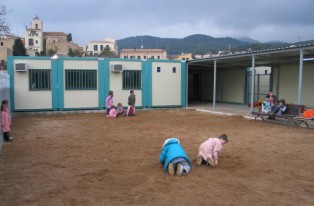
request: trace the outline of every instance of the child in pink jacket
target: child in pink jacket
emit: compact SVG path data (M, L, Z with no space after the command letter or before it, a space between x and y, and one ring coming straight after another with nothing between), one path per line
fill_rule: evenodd
M111 107L113 104L113 92L114 91L110 90L107 98L106 99L106 115L109 115L110 109L111 111Z
M109 113L108 117L114 118L117 117L117 112L114 105L112 105L110 110Z
M13 139L10 135L10 119L8 113L8 106L6 104L2 104L1 107L1 127L3 134L4 141L11 142L13 141Z
M204 141L199 147L197 163L197 166L201 166L203 164L214 167L218 166L218 161L219 157L218 155L221 150L222 150L222 146L227 143L228 143L228 139L227 135L223 134L218 137L208 138L208 140Z

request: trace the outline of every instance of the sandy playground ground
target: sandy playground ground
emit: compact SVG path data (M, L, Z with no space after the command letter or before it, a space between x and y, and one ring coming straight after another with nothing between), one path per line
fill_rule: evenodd
M136 117L123 117L115 119L108 119L101 113L19 115L13 120L12 135L15 139L15 143L4 143L0 157L0 206L59 206L68 205L72 206L147 205L283 205L314 205L314 131L310 129L268 123L246 119L240 116L222 116L182 109L139 110ZM158 160L162 143L168 137L178 137L193 163L192 172L181 177L173 177L163 172L162 166ZM223 148L220 167L213 169L195 166L198 145L209 136L226 133L231 141Z

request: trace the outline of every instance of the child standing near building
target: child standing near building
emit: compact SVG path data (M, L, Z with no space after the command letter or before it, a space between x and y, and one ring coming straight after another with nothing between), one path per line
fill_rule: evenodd
M175 138L169 138L164 142L160 156L159 160L162 165L163 163L164 170L165 172L169 172L167 173L172 176L176 174L178 176L189 173L191 169L191 163L186 153L180 144L180 143L179 139Z
M10 119L8 113L8 106L5 104L1 104L1 127L3 134L4 141L11 142L13 142L13 138L10 135Z
M106 115L109 115L110 109L111 111L111 107L113 104L113 91L110 90L109 93L108 97L106 99Z
M2 104L5 104L7 107L7 113L9 118L9 122L11 126L11 115L9 107L9 101L8 100L4 100L3 99Z
M131 104L134 108L134 113L135 111L135 107L136 97L134 93L134 90L130 90L130 94L128 98L128 103L130 103L130 106Z
M228 143L228 139L227 135L223 134L218 137L215 137L209 138L199 146L198 157L197 162L197 166L201 166L203 164L214 167L218 166L219 160L218 162L219 157L218 155L221 150L222 150L222 146L227 143Z

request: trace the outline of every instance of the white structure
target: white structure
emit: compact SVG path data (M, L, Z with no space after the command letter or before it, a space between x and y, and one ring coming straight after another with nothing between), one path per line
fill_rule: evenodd
M162 49L146 49L140 48L142 49L121 49L120 54L120 58L129 59L167 59L167 51Z
M25 48L28 49L36 51L34 52L39 52L39 53L43 51L43 38L44 40L43 33L43 24L41 20L39 19L37 15L36 16L32 21L31 24L31 28L27 28L26 26L25 39Z
M38 57L16 57L10 56L8 59L8 70L11 80L11 93L12 111L66 110L87 109L103 109L110 89L114 92L114 106L120 102L125 106L127 106L130 90L134 90L136 97L136 107L146 108L159 107L181 107L185 106L186 74L186 62L175 60L154 60L107 58L60 58Z
M106 46L109 46L111 50L116 55L118 50L116 40L112 38L106 38L102 41L90 41L86 46L85 51L89 54L95 55L96 56L100 55L100 53L104 50Z

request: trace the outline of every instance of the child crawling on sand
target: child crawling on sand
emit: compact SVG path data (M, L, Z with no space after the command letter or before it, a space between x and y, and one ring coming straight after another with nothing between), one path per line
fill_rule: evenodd
M217 137L213 137L209 138L205 141L199 146L198 157L197 162L197 166L202 166L200 165L205 164L211 167L215 167L218 166L219 162L218 160L219 158L218 153L222 150L222 146L227 143L228 143L228 138L226 134L223 134Z
M169 173L168 174L172 176L175 174L178 176L189 173L191 169L191 164L190 160L181 145L179 139L175 138L169 138L164 142L160 156L160 163L162 163L164 167L164 171Z

